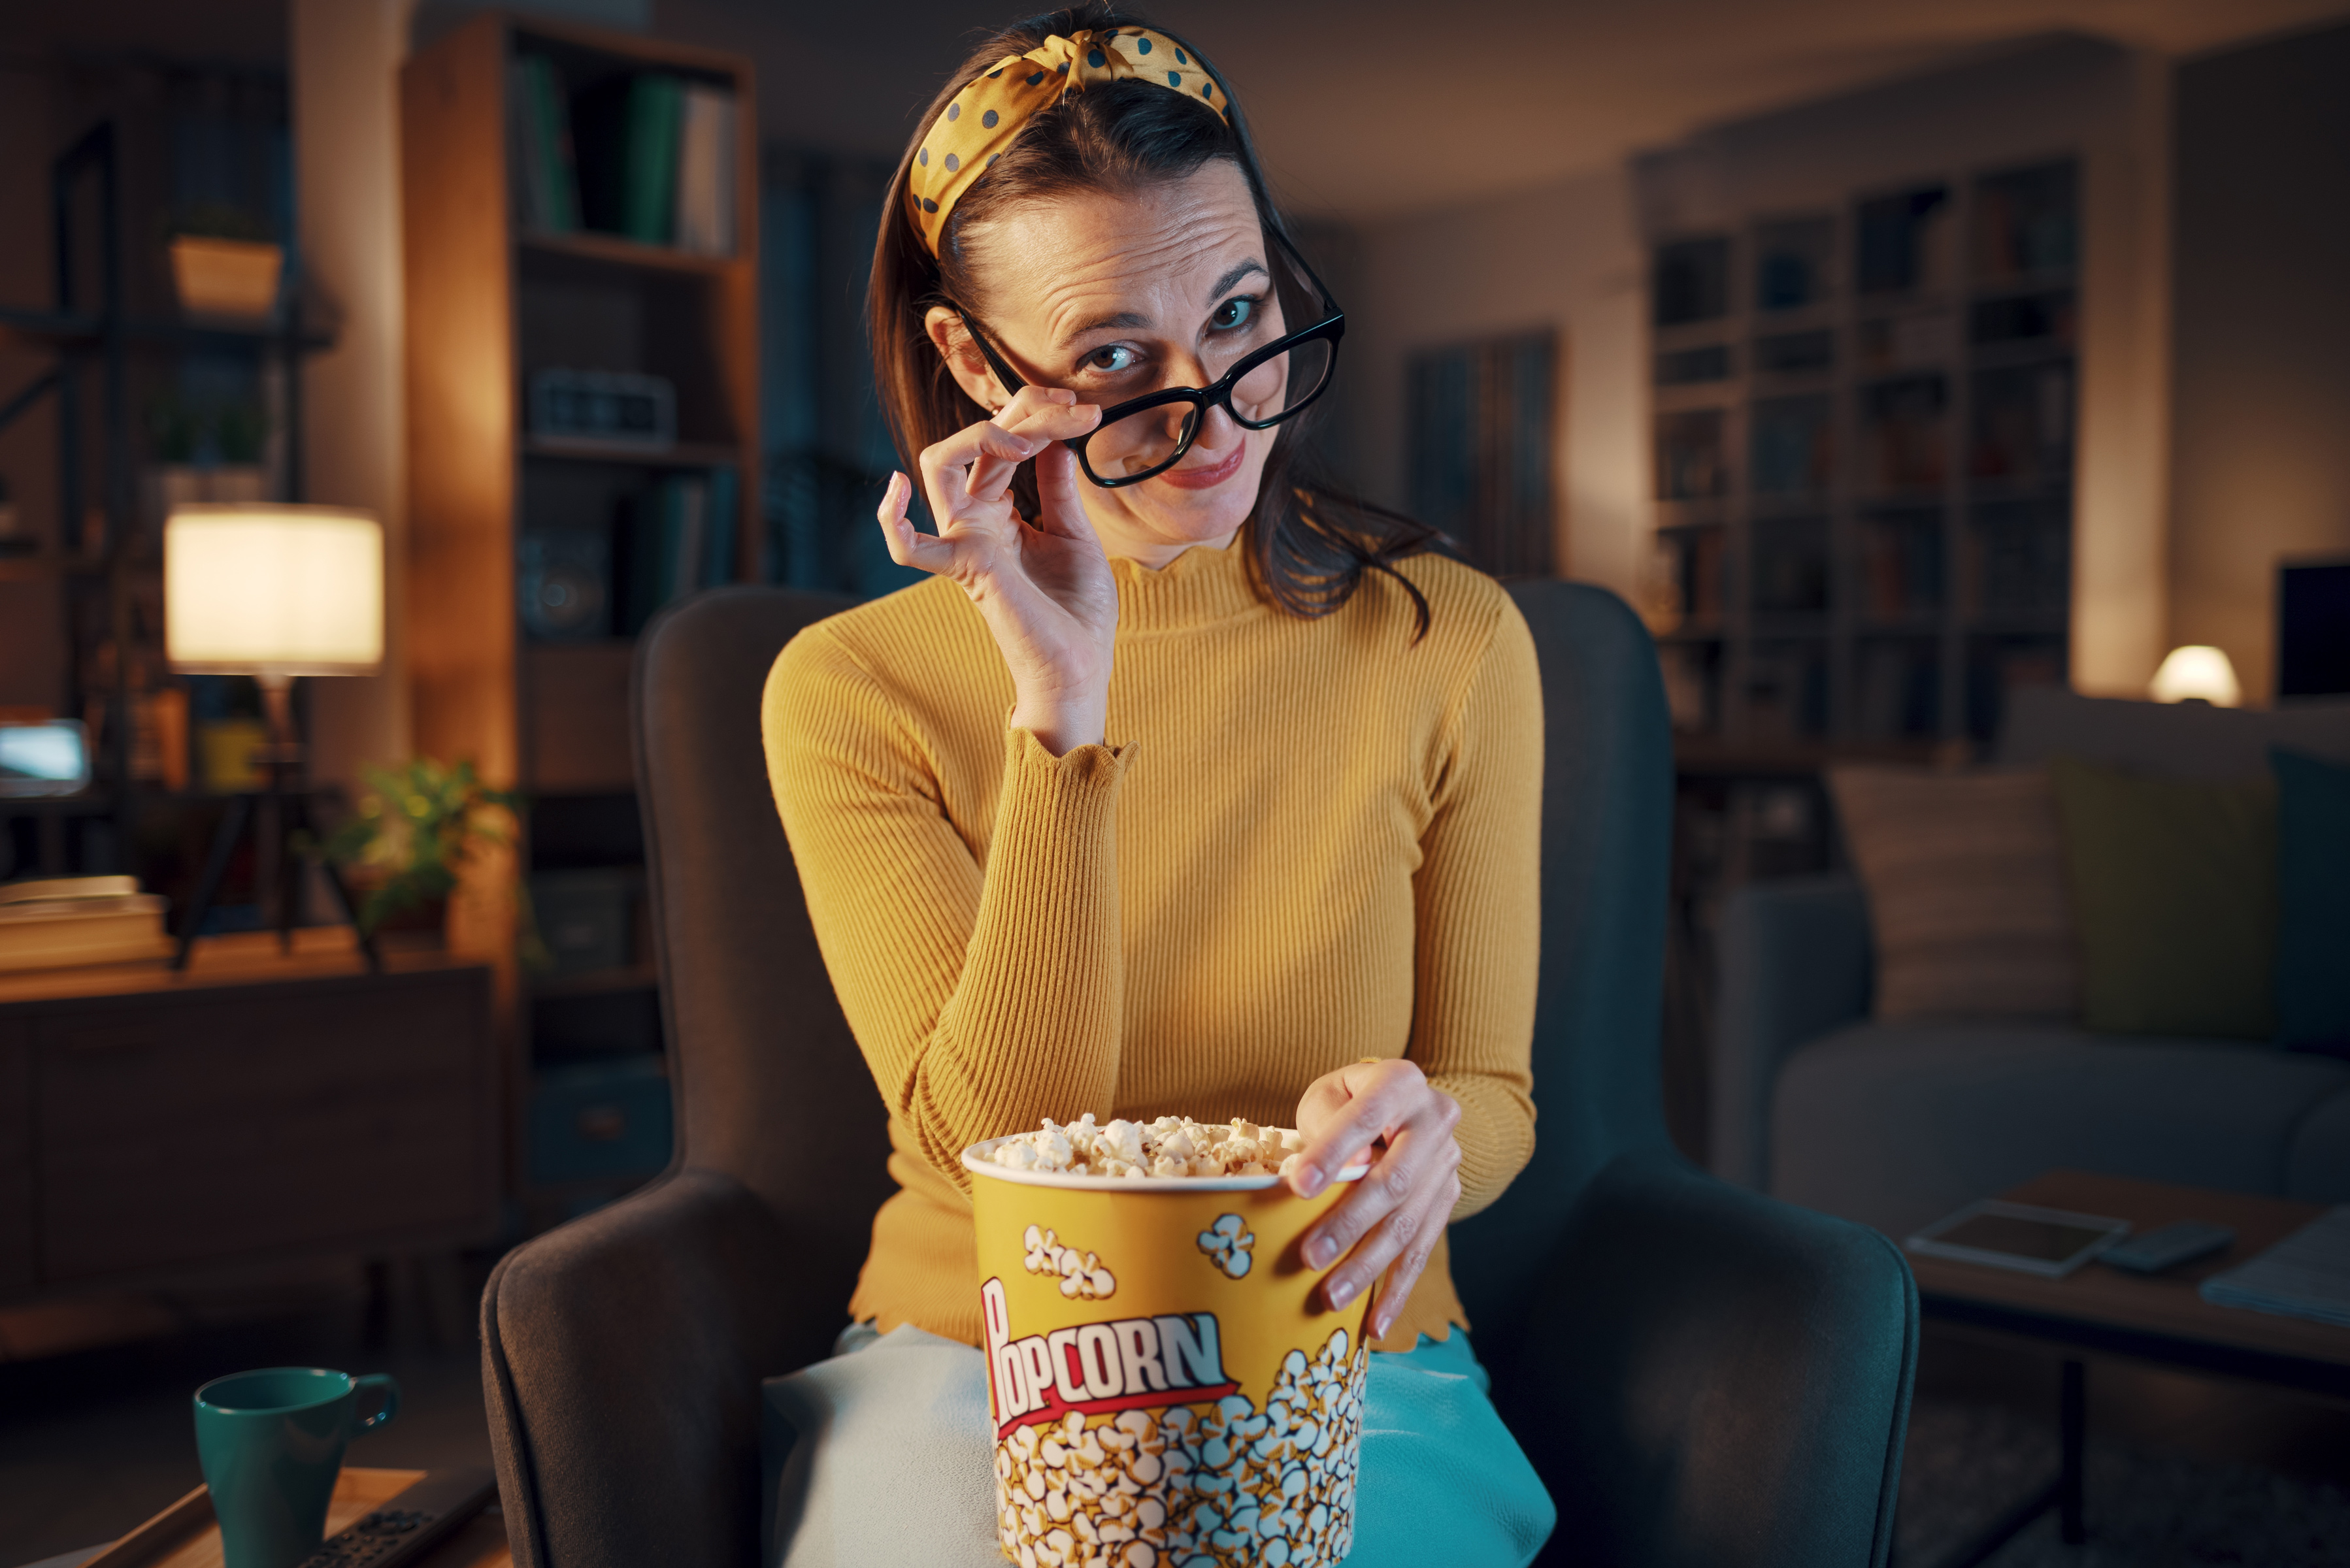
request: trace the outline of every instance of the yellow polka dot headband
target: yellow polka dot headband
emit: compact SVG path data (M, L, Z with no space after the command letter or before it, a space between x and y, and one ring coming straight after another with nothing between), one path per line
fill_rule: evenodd
M1090 85L1135 78L1197 97L1224 119L1225 96L1195 57L1166 36L1140 28L1077 31L1072 37L1055 35L1024 55L1008 56L958 93L925 136L909 170L908 192L911 216L925 243L934 254L953 206L1036 114Z

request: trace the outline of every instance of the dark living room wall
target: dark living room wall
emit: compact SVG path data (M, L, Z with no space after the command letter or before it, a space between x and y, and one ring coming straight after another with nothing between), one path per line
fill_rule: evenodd
M2251 701L2266 702L2273 690L2275 566L2280 557L2350 555L2350 25L2187 59L2178 69L2175 107L2173 504L2170 641L2220 645L2230 655Z

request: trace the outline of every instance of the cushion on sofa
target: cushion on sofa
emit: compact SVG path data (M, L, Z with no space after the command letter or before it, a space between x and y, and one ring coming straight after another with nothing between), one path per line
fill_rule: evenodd
M2007 694L1996 758L2003 765L2032 765L2064 754L2165 777L2229 781L2267 774L2271 746L2282 745L2322 757L2350 763L2350 699L2312 700L2272 710L2222 709L2198 702L2167 703L2085 697L2058 687L2019 687Z
M2267 777L2230 784L2143 777L2062 756L2050 763L2082 953L2083 1023L2103 1033L2269 1039L2276 1028L2273 997L2277 911L2275 789Z
M2278 864L2280 918L2274 988L2278 1018L2278 1043L2293 1048L2350 1051L2350 770L2279 746L2271 754L2278 792Z
M1880 1019L1949 1016L2070 1019L2078 1006L2079 979L2054 796L2045 774L2038 769L1959 774L1877 766L1839 766L1827 773L1846 838L1866 890L1877 962L1875 1013Z
M2295 1127L2287 1154L2283 1195L2297 1200L2332 1204L2350 1203L2350 1086L2310 1111Z
M1872 1225L1897 1239L1962 1205L2062 1166L2155 1180L2269 1194L2285 1193L2288 1180L2332 1168L2297 1152L2313 1111L2350 1097L2350 1064L2231 1041L2126 1041L2056 1025L1872 1023L1852 1025L1800 1049L1782 1067L1772 1106L1769 1191L1775 1197Z

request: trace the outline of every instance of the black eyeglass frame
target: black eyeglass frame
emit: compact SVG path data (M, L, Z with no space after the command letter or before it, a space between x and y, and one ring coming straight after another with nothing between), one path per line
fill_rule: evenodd
M1345 312L1327 287L1284 234L1273 229L1274 239L1316 291L1331 313L1325 319L1243 357L1224 376L1208 388L1170 388L1107 408L1092 432L1062 442L1075 452L1088 480L1099 488L1112 489L1138 483L1164 472L1181 462L1204 425L1206 413L1219 406L1243 429L1257 431L1272 428L1304 412L1327 390L1335 377L1339 344L1345 331ZM1150 409L1187 402L1198 410L1170 458L1145 472L1105 479L1093 471L1085 448L1091 439L1116 421ZM1305 343L1328 340L1332 358L1319 385L1305 400L1263 421L1253 421L1242 417L1230 401L1239 380L1263 365ZM950 299L949 303L1009 396L1027 385L993 348L981 322Z

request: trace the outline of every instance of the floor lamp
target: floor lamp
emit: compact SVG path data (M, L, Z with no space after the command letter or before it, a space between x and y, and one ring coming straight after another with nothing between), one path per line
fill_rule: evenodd
M374 675L383 658L384 556L381 524L371 513L308 504L222 504L179 505L169 515L164 529L164 615L167 659L184 673L247 675L256 679L265 702L270 741L258 756L266 788L235 796L217 833L182 929L172 967L184 970L239 840L256 815L256 884L274 899L281 947L290 950L298 867L286 850L294 815L307 816L307 793L297 788L304 758L291 722L291 683L296 676ZM325 866L326 878L348 920L354 919L349 894L333 867ZM370 968L380 967L373 940L361 939Z

